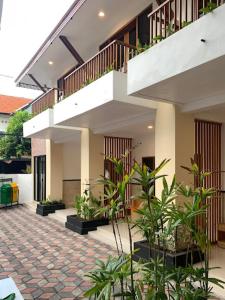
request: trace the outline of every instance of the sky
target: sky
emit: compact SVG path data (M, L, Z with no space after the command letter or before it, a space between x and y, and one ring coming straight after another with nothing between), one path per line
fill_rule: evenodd
M35 99L41 92L28 89L20 88L15 86L14 80L35 53L51 31L56 25L73 2L75 0L3 0L3 6L2 19L0 33L0 94L16 96Z

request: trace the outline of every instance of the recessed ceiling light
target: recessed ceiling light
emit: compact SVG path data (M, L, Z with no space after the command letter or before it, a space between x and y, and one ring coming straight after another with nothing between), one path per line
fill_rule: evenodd
M153 127L154 126L150 125L146 128L151 129L153 129Z
M102 18L105 16L105 15L104 11L99 11L98 16Z
M48 63L49 65L53 65L54 64L53 61L49 61Z

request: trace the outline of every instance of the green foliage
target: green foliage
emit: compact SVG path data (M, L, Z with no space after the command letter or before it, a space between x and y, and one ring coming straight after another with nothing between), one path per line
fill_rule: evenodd
M173 34L174 32L175 34L175 27L173 23L169 23L166 27L166 32L167 36L169 36Z
M9 159L14 157L19 158L23 156L30 156L31 154L31 143L30 139L26 138L23 138L23 123L27 121L31 118L31 114L30 114L26 111L18 111L10 118L6 132L6 135L0 138L0 157L4 159Z
M83 219L88 220L92 220L96 218L99 214L100 213L98 213L102 203L100 199L95 198L91 192L92 191L85 190L84 194L81 196L76 196L75 199L75 207L77 215L78 216Z
M193 22L191 21L183 21L182 24L182 28L183 28L191 24Z
M95 296L95 299L110 300L113 295L114 297L115 291L118 291L121 281L125 277L130 277L130 271L129 256L123 255L117 257L113 257L109 256L106 262L99 260L95 261L98 268L91 272L86 276L90 278L93 285L93 287L84 294L87 297Z
M218 7L215 3L211 2L208 2L207 6L203 8L200 9L199 12L205 14L209 14L207 13L214 12L212 11Z
M195 188L177 183L174 177L170 185L163 174L163 169L170 161L164 160L155 170L151 171L146 167L134 162L130 172L126 172L123 159L126 154L119 159L109 157L120 180L116 182L102 176L98 182L105 185L105 198L109 204L99 210L109 215L111 220L118 256L113 258L109 257L106 263L97 261L98 268L88 274L92 284L92 288L84 294L92 299L105 299L158 300L168 299L179 300L195 300L208 299L212 294L212 284L222 287L224 282L209 276L209 249L210 245L207 232L207 226L200 228L196 226L196 217L201 217L207 225L207 208L206 202L214 195L214 189L204 189L204 182L210 174L200 170L195 162L191 159L191 167L182 167L198 179L199 186ZM132 258L133 252L132 247L131 226L140 231L148 243L150 254L153 247L161 250L161 255L156 254L147 262L133 263ZM143 206L137 211L139 218L133 222L126 213L128 203L125 197L126 188L131 183L141 186L141 192L134 197L143 200ZM170 242L174 243L174 251L177 251L177 240L181 241L183 235L186 252L186 258L191 257L190 262L187 258L185 267L171 267L166 264L166 256L169 250ZM130 255L125 255L118 225L118 214L121 210L123 206L129 235L130 247ZM204 253L205 259L200 267L194 267L191 253L192 247L196 247ZM155 181L162 180L163 188L160 197L155 196L154 189ZM186 200L181 207L177 203L180 197Z
M144 45L141 43L139 39L138 38L138 43L136 51L137 55L144 52L150 48L151 48L152 45L148 44L144 44Z
M43 205L47 206L57 204L62 203L62 200L51 200L50 197L47 197L47 199L41 201L40 204Z
M153 41L157 43L158 42L163 41L161 40L165 39L162 35L158 35L154 37L153 40Z

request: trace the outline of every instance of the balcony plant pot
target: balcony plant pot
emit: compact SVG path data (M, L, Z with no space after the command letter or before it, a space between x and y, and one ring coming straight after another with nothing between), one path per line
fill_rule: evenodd
M100 226L108 225L109 224L109 220L106 218L97 219L91 220L87 220L83 219L76 215L69 215L68 217L67 215L67 220L65 224L65 227L73 231L82 235L88 234L89 231L93 231L97 230L97 227Z
M184 267L186 266L186 262L191 263L192 258L193 259L193 263L197 263L203 261L204 259L204 255L200 250L198 247L194 246L189 249L188 254L187 253L187 249L182 249L175 251L173 251L167 250L166 255L166 262L167 266L174 267ZM136 250L135 255L134 253L133 258L135 261L139 261L140 259L148 261L150 259L159 256L157 257L163 258L163 250L155 245L154 244L151 248L151 252L148 242L145 240L141 240L143 241L134 242L134 250Z
M54 203L52 204L47 204L49 205L42 204L38 204L37 203L36 214L38 214L42 216L48 216L48 214L53 213L55 213L56 210L65 209L65 204L61 203Z

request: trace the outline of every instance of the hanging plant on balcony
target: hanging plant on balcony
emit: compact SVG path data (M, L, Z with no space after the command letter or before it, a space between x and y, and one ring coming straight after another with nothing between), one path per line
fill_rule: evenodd
M199 12L205 15L206 14L213 12L213 10L214 10L218 7L217 4L216 4L212 2L208 2L207 6L204 7L199 10Z

